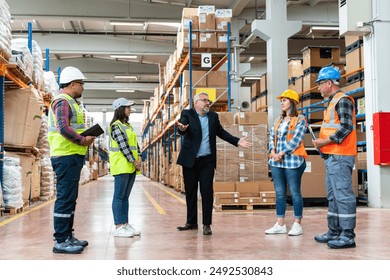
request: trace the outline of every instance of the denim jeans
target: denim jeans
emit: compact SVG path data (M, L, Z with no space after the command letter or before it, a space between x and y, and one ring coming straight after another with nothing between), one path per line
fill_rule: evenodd
M130 173L115 175L114 178L114 192L112 204L112 208L114 220L114 224L117 225L124 224L128 223L129 203L129 197L136 178L136 172Z
M277 218L284 218L286 210L286 194L287 186L288 184L292 198L294 213L294 218L298 219L302 218L303 214L303 201L301 191L301 181L302 175L306 167L306 163L305 160L300 167L291 169L270 166L276 194L276 206Z
M57 195L54 207L54 238L60 243L64 242L64 241L72 236L75 208L76 210L76 202L78 195L78 190L80 177L85 158L85 156L79 155L71 155L67 156L60 156L51 158L53 169L56 175L56 185Z

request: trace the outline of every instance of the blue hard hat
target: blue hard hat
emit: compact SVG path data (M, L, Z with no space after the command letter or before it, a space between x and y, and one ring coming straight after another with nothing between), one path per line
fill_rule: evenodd
M318 77L318 79L314 82L318 83L325 80L340 80L340 73L338 69L334 67L330 66L322 68L319 72Z

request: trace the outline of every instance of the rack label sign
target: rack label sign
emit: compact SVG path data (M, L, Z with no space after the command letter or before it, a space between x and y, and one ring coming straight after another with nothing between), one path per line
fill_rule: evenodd
M201 67L206 68L207 66L209 69L212 65L212 60L211 53L202 53L201 56Z

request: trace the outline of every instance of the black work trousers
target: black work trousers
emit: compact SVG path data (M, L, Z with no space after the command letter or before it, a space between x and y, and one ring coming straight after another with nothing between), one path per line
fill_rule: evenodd
M186 223L191 224L198 224L197 198L198 190L198 185L200 186L200 190L202 201L202 213L203 225L212 225L213 195L213 186L214 170L214 166L211 155L208 156L201 157L196 160L194 167L190 168L183 167L183 173L185 188L186 195L187 213L187 219Z

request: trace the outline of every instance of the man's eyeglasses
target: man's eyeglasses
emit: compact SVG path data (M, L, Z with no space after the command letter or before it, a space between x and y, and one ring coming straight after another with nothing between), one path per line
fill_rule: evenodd
M318 86L320 86L325 83L329 81L327 80L325 80L320 82L319 81Z
M202 101L206 103L212 103L211 100L205 98L203 99L198 99L198 101Z
M77 83L81 85L82 87L84 84L84 82L74 81L74 83Z

